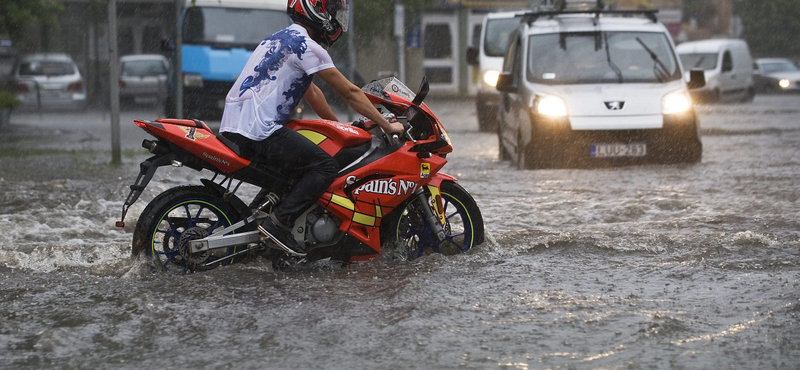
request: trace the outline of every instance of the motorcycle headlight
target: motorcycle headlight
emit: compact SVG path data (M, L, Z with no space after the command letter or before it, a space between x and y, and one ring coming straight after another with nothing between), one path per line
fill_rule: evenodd
M536 112L543 115L554 117L562 117L567 116L567 109L566 104L563 99L555 96L544 96L539 98L537 103L535 107Z
M690 97L688 93L684 91L675 91L665 95L662 101L662 114L677 114L684 113L692 109L692 102Z
M184 74L183 77L183 83L184 87L195 88L202 88L203 86L203 79L200 75L196 74Z
M500 72L495 70L488 70L484 72L483 77L483 82L487 85L491 87L496 87L498 79Z

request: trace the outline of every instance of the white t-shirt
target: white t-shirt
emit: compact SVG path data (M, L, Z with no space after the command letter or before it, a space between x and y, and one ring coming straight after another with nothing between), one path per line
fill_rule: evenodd
M335 67L329 54L323 47L309 37L306 29L299 25L293 24L267 38L256 48L236 81L227 95L219 132L230 132L239 134L253 140L262 141L287 122L290 116L311 84L313 74L321 70Z

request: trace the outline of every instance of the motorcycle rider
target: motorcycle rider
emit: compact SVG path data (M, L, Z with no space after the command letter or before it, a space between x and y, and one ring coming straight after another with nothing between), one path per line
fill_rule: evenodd
M219 133L238 145L244 156L269 165L271 169L287 176L300 176L297 184L262 224L261 228L287 252L301 257L306 253L294 239L290 230L297 218L316 201L333 181L339 169L335 160L323 150L300 134L284 126L303 97L317 115L324 119L338 121L320 89L312 81L314 75L318 76L335 90L353 110L376 123L388 134L402 134L403 126L398 121L390 122L376 109L359 88L352 83L335 67L329 54L320 44L328 47L334 44L348 28L348 5L346 0L287 0L287 12L295 23L266 38L254 51L227 96Z

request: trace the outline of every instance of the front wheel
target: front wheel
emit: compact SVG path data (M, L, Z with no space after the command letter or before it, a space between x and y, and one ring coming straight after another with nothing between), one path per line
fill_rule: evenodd
M134 231L132 246L132 254L134 258L142 256L151 260L157 270L167 272L187 273L197 270L207 270L223 264L234 263L233 258L226 258L243 247L234 247L210 250L198 253L190 253L187 247L189 241L206 237L215 231L244 219L249 211L235 206L232 202L226 201L215 191L203 186L182 186L166 190L149 203L140 216Z
M424 207L431 207L420 202L419 197L412 197L397 208L382 227L384 245L401 259L413 259L428 253L454 254L467 252L474 246L484 242L484 226L482 216L478 207L471 195L461 186L453 182L443 182L441 188L441 195L445 222L443 226L446 238L441 243L425 219Z

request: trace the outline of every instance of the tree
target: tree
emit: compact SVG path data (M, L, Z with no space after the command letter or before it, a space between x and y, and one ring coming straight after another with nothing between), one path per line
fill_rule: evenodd
M63 9L63 5L51 0L2 0L0 3L0 35L6 34L15 44L22 41L25 37L29 25L37 21L40 21L49 28L57 30L59 24L58 15Z
M759 56L770 56L795 58L800 56L800 42L797 41L800 34L800 1L794 0L735 0L733 4L734 14L741 17L744 28L743 38L747 41L754 55Z

